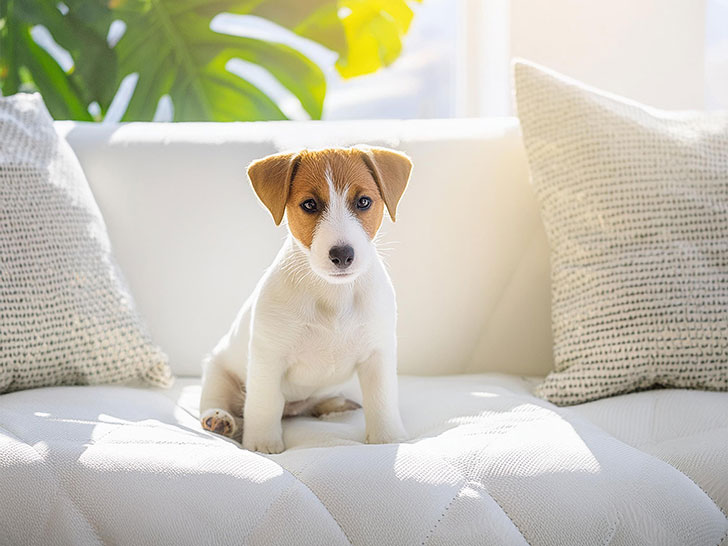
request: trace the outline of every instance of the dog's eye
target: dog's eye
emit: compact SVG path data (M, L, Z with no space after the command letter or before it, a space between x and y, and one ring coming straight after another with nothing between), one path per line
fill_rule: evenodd
M312 213L317 211L317 204L315 200L313 199L309 199L305 201L300 205L305 212Z
M358 199L356 207L360 210L366 210L371 207L372 202L370 198L365 196L363 196Z

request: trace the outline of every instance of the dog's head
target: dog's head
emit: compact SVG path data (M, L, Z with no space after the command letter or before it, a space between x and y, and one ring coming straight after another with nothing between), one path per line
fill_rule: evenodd
M385 207L394 222L396 215L396 208L408 182L412 164L408 157L401 153L383 148L367 147L353 147L277 154L255 161L248 167L248 176L259 199L269 209L277 226L286 214L290 232L307 255L312 270L328 282L343 283L352 281L368 268L375 253L373 240L381 224Z

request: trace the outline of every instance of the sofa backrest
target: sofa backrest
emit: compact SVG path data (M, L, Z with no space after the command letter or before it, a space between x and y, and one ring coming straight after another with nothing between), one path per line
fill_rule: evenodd
M199 375L201 360L227 329L237 311L281 245L287 228L276 227L251 190L244 171L251 160L285 149L366 143L397 148L409 154L415 163L411 181L400 206L396 225L385 219L383 243L398 299L399 372L425 375L493 371L530 375L545 375L552 365L548 248L529 183L526 160L516 119L497 119L329 122L196 123L101 125L57 121L57 130L66 137L78 155L106 221L115 253L154 338L168 354L178 375Z

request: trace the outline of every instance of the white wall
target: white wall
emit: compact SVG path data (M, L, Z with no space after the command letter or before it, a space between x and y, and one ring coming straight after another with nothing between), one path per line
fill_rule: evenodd
M705 102L705 20L706 0L511 0L510 48L512 56L532 60L590 84L653 106L669 109L702 109Z

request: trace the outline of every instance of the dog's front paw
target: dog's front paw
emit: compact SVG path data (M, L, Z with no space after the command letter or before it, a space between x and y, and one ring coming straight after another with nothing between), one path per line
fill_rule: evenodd
M395 425L372 427L367 427L366 436L366 443L371 444L381 444L400 443L406 441L407 437L407 434L404 428L401 424L395 424Z
M203 428L212 432L228 437L233 437L237 431L236 421L230 413L222 409L213 408L206 411L202 414L200 419Z
M272 433L257 433L246 430L243 435L243 447L248 450L268 454L275 454L283 452L286 449L280 432Z

